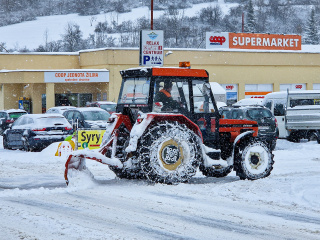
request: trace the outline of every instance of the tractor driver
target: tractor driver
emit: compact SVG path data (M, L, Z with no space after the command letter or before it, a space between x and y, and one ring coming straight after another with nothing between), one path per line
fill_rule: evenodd
M173 85L171 81L167 81L163 83L165 84L164 85L163 89L158 92L155 97L155 102L162 102L163 106L161 110L162 111L171 111L174 109L178 109L179 107L179 105L177 101L173 100L171 93L172 87Z

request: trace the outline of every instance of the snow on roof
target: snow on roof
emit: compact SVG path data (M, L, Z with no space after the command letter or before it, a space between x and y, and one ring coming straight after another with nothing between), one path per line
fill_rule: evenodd
M75 55L75 56L80 54L78 53L80 52L0 52L0 55Z
M278 91L280 92L276 92L268 93L266 96L266 98L286 98L287 96L287 91ZM289 89L289 94L320 94L320 90L306 90L294 91L290 91Z
M94 102L90 102L93 103L106 104L117 104L117 103L110 101L92 101Z
M3 110L6 111L8 113L19 112L23 112L24 113L27 111L20 109L10 109L8 110Z
M65 117L61 114L55 113L51 114L31 114L23 115L23 117L28 117L33 119L48 118L63 118Z
M4 73L9 72L109 72L109 70L105 69L49 69L51 70L43 69L24 69L14 70L10 70L2 69L4 70L0 70L0 72Z
M98 107L79 107L75 109L78 110L82 112L87 111L97 111L108 112L106 111L105 110Z

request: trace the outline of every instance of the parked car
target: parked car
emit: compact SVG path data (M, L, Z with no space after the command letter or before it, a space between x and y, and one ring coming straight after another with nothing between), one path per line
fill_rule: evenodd
M6 149L21 149L27 151L37 150L41 150L48 146L54 142L62 141L68 136L73 133L72 127L68 121L60 114L28 114L20 117L13 123L12 127L6 130L3 135L3 147Z
M277 122L273 114L268 108L261 106L255 105L257 106L240 106L224 107L220 108L220 112L223 118L228 119L242 119L253 120L257 122L259 130L258 131L258 137L267 143L267 144L271 150L274 150L276 146L276 141L279 135L279 131Z
M50 113L50 114L53 113L57 113L62 114L67 110L74 109L77 107L69 106L55 106L57 107L52 107L47 110L46 112L47 114Z
M116 105L118 105L114 102L108 101L95 101L97 102L92 102L87 104L87 107L98 107L103 109L107 111L111 114L115 112L116 110Z
M82 107L73 109L64 112L63 115L69 122L73 127L75 129L81 128L82 129L91 129L89 128L98 129L105 129L110 115L107 111L97 107Z
M2 135L5 130L11 126L14 122L16 120L21 116L28 113L24 110L18 109L11 109L9 110L4 110L0 111L0 135Z

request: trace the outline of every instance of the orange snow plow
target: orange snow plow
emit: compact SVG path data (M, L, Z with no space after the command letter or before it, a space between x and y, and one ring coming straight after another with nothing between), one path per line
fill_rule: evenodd
M65 171L64 175L66 182L67 186L69 183L68 174L68 170L70 169L74 169L80 171L86 170L86 164L85 160L87 159L96 161L116 168L120 168L120 170L123 166L123 165L120 160L111 155L111 158L106 157L105 154L109 148L112 148L113 143L117 142L118 131L116 131L112 138L98 151L86 149L82 150L79 150L73 153L68 156L67 161L65 165Z

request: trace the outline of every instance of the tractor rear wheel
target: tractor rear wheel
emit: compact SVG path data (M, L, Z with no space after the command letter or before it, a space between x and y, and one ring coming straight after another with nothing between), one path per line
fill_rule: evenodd
M145 134L141 137L139 147L139 160L142 169L146 177L152 182L170 184L177 184L180 182L188 182L196 173L202 159L200 143L201 145L201 139L191 130L186 125L175 122L159 122L148 129Z
M234 166L236 173L242 180L246 179L250 180L254 180L262 178L269 176L273 168L274 161L273 160L273 155L266 145L262 142L254 141L253 140L247 142L240 147L238 153L235 154L235 159Z

